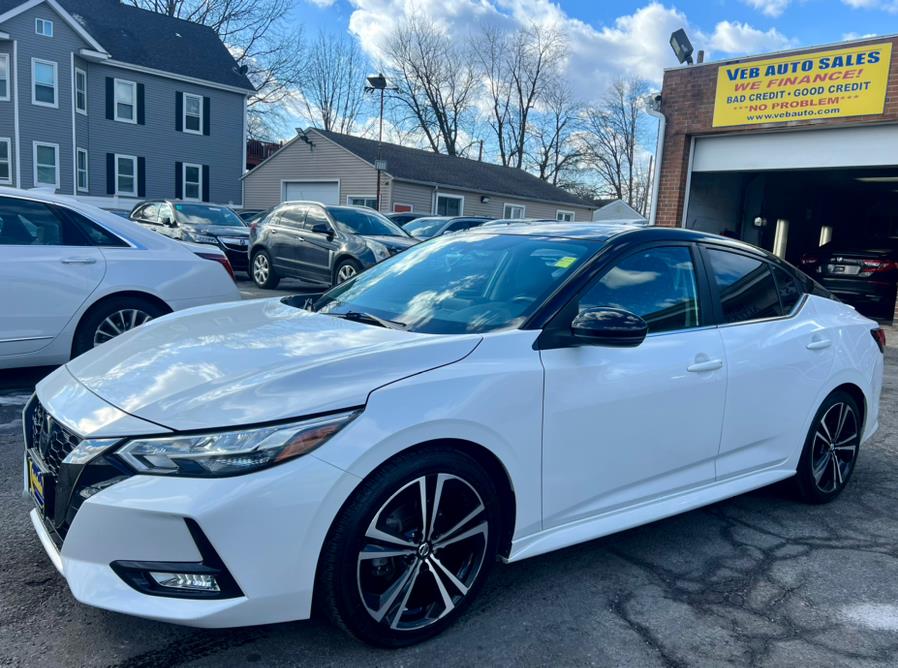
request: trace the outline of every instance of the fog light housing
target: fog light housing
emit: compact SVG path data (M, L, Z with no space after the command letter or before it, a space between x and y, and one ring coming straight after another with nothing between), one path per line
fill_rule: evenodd
M150 571L149 576L160 586L173 589L192 591L214 592L219 593L221 589L214 575L194 573L175 573Z

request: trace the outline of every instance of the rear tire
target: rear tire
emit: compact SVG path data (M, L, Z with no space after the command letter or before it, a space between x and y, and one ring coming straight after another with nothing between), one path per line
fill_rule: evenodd
M169 312L168 310L145 298L134 296L122 296L109 299L92 308L79 324L73 342L72 357L75 357L121 334Z
M474 459L459 451L438 447L397 457L366 478L336 517L321 552L316 588L317 600L331 621L358 639L374 645L393 648L411 645L435 636L457 619L478 593L495 558L501 530L498 493L490 477Z
M796 491L803 501L813 504L823 504L834 500L845 488L856 464L863 427L860 410L855 399L845 391L835 391L826 398L815 416L807 437L794 480Z
M248 272L257 286L263 289L275 289L279 283L280 278L275 271L270 256L266 250L258 250L253 254L251 263Z

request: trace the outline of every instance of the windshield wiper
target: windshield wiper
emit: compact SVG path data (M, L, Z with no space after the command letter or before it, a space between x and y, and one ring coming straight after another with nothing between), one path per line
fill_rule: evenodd
M399 321L388 320L369 313L354 311L349 311L341 313L327 313L330 315L357 322L379 326L392 329L405 329L407 325Z

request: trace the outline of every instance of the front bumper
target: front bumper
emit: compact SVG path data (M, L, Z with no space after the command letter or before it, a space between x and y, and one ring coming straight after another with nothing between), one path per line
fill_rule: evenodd
M66 524L59 524L59 514L44 515L36 509L29 513L36 532L54 567L62 574L76 600L92 606L151 619L201 627L229 627L278 622L309 618L318 556L331 522L359 479L311 455L305 456L252 474L218 479L132 475L100 489L64 513ZM199 599L144 593L133 587L113 567L124 562L208 563L208 559L187 522L198 527L236 587L237 594L227 598ZM53 414L54 397L46 397L43 401Z

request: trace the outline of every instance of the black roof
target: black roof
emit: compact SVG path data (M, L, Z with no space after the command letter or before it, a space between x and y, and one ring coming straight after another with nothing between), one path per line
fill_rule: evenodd
M433 183L452 188L512 196L518 198L584 207L595 208L594 203L582 199L523 170L481 161L435 153L431 151L411 148L385 142L378 148L378 141L317 129L315 131L372 164L379 158L387 161L387 170L395 179L427 183Z
M56 0L115 60L135 65L244 89L252 90L253 86L245 75L237 72L237 63L214 31L206 26L123 4L115 0ZM0 13L4 13L22 4L21 0L0 0Z

